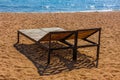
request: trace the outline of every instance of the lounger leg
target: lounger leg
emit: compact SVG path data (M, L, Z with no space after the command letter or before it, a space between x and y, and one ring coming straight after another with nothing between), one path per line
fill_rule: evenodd
M50 60L51 48L51 33L49 36L49 45L48 56L48 64L50 64Z
M49 50L48 53L48 60L47 64L50 64L50 58L51 50Z
M17 33L17 43L19 43L19 36L20 38L19 34L20 35L18 31Z
M76 61L77 59L77 49L73 48L73 60Z
M99 56L100 46L98 44L97 49L97 53L96 58L97 56L96 61L96 69L98 66Z
M78 32L76 32L75 35L74 41L73 54L73 60L76 61L77 61L77 44Z
M101 33L101 29L99 30L98 43L99 45L97 45L97 54L96 58L97 56L96 61L96 69L98 66L99 56L100 50L100 41Z

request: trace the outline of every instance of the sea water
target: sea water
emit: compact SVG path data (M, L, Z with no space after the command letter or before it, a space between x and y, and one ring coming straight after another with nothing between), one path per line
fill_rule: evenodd
M86 11L84 12L89 11L111 11L115 10L119 11L120 9L120 0L0 0L0 12L79 12Z

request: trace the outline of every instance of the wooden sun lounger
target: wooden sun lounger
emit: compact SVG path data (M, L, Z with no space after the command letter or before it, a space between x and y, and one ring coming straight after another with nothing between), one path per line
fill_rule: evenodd
M40 45L42 46L48 50L48 62L47 62L49 65L50 61L50 55L53 49L54 50L65 49L72 48L73 50L73 60L76 61L77 59L77 49L79 48L90 47L97 46L97 53L96 58L97 56L96 61L96 68L98 65L99 54L100 44L100 40L101 28L88 29L78 30L68 31L61 28L55 27L51 28L47 28L35 29L28 29L18 30L18 39L17 43L19 43L19 35L21 34L25 36L36 43L40 44L41 41L47 41L49 42L49 46L47 47L43 46L45 45ZM57 48L52 48L51 46L51 42L53 41L58 41L67 45L68 46ZM96 33L97 32L99 32L98 41L97 43L94 42L87 39L90 36ZM89 45L86 45L80 46L76 43L78 43L78 39L81 39L86 41L92 44ZM72 39L74 40L73 44L70 43L65 40L70 40L68 39Z

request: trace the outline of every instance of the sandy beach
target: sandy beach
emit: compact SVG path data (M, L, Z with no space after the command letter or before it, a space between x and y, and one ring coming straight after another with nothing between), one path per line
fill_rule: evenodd
M0 13L0 80L120 80L120 12L115 11L117 12L92 12L64 13ZM101 27L102 28L101 39L100 55L99 64L98 68L95 68L93 63L93 65L89 63L92 66L86 67L87 64L83 63L78 59L78 62L75 64L70 63L71 55L71 50L59 51L54 52L52 55L52 59L50 65L46 70L44 64L47 60L47 53L46 51L41 49L31 41L25 37L21 36L21 43L15 48L13 45L16 43L17 39L17 30L22 29L45 28L43 27L59 27L63 28L67 30L71 30ZM78 58L84 58L88 55L96 55L94 54L93 54L95 49L82 49L81 52L78 52L79 55ZM65 56L65 60L64 61L63 56ZM85 53L86 55L82 54Z

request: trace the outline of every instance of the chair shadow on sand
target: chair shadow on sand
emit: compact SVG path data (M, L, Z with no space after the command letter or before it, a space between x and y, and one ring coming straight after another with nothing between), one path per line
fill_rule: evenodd
M18 51L24 55L30 60L31 60L36 67L38 71L39 74L42 75L51 75L58 74L58 73L70 71L76 69L87 68L89 69L96 66L95 65L93 58L84 54L81 54L81 53L77 51L77 60L76 62L72 61L72 49L67 49L61 50L63 49L59 50L54 50L51 55L51 61L49 65L47 65L47 58L48 52L45 50L41 48L40 47L38 44L15 44L14 46ZM52 45L55 46L63 46L62 44L56 43L53 42ZM45 45L47 45L47 43L42 43Z

